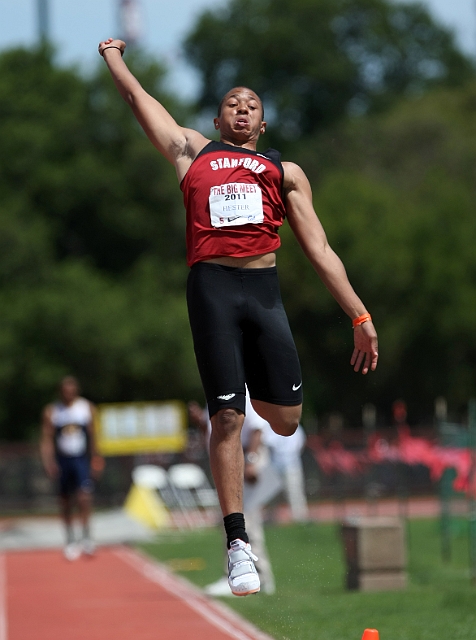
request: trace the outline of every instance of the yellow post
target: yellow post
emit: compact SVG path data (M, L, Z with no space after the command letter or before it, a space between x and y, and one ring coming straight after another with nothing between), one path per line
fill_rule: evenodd
M144 487L133 484L126 498L124 505L125 512L131 517L147 527L158 530L167 527L170 522L168 511L154 489Z

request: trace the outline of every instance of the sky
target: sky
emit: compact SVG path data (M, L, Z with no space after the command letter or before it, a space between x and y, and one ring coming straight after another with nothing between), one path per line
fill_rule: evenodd
M136 0L140 10L141 41L146 50L164 60L170 70L168 87L185 99L192 96L200 84L196 73L186 64L181 55L180 43L191 29L198 15L206 9L215 10L227 4L227 0L176 0L164 2L159 0ZM119 36L117 0L47 0L49 8L49 35L57 49L60 62L66 64L77 63L85 71L98 61L97 46L100 41L110 36L115 37ZM38 39L37 0L0 0L0 50L14 46L32 46ZM467 53L476 59L476 0L420 0L430 11L437 20L454 31L459 45Z

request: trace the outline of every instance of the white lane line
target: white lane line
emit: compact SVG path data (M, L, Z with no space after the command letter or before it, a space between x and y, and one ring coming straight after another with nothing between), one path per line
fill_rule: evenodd
M221 631L225 633L235 640L274 640L270 636L262 632L225 606L220 603L209 600L198 588L172 573L162 565L133 550L122 547L113 551L117 556L126 562L151 581L157 584L181 600L192 609Z
M0 640L7 640L7 594L6 571L6 559L4 554L0 554Z

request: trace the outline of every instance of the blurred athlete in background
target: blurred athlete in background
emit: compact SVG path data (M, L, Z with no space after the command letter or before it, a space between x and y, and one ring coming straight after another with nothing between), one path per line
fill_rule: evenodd
M90 534L90 517L94 485L93 480L102 470L104 463L102 458L96 454L94 431L94 405L79 395L79 383L73 376L67 376L59 382L59 400L46 406L42 415L40 450L42 462L47 475L58 483L61 516L65 526L66 534L65 557L69 560L75 560L83 553L92 556L96 548ZM73 510L77 502L82 530L82 536L79 542L75 540L73 524Z

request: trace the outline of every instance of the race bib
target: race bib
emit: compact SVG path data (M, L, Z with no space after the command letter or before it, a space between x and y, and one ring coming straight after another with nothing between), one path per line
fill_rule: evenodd
M261 189L257 184L243 183L230 183L211 187L209 200L211 223L215 228L248 224L256 224L264 222L264 218Z

